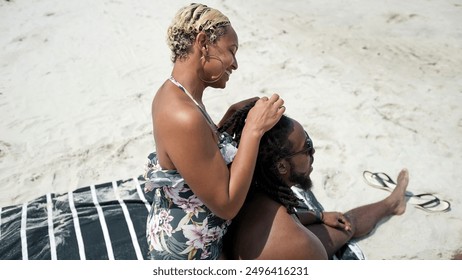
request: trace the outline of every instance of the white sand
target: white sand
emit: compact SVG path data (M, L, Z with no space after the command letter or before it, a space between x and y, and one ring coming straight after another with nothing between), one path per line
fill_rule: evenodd
M449 259L462 248L462 189L460 172L462 165L462 2L457 0L327 1L235 1L202 1L228 14L239 36L240 48L238 54L239 68L224 91L211 90L204 96L209 112L217 122L229 105L244 98L277 92L285 99L288 115L300 121L313 138L316 149L314 191L327 210L345 210L386 197L387 192L368 187L362 180L362 170L387 172L395 178L401 167L408 167L411 177L409 189L415 193L433 192L453 203L449 213L427 213L409 205L405 214L388 220L360 244L369 259ZM157 87L170 75L171 65L165 39L166 29L176 11L189 1L105 1L14 0L0 2L0 207L24 202L48 192L65 192L90 184L136 176L142 173L147 154L155 148L151 134L150 104Z

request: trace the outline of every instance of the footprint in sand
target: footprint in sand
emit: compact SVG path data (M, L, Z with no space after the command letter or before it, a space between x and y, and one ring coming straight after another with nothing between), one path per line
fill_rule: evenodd
M413 18L419 16L416 14L412 14L406 15L395 13L391 13L387 15L386 14L387 19L386 23L401 23L409 20Z
M1 158L7 155L10 149L11 145L8 143L0 140L0 158Z
M353 180L351 176L343 172L333 169L328 169L323 177L323 187L327 193L331 197L341 197L349 190L349 186L352 186Z

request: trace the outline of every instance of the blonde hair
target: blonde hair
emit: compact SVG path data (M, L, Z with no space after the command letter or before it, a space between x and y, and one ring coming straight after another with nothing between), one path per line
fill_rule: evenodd
M167 43L172 53L171 58L172 62L174 62L178 59L183 59L187 57L191 50L191 47L197 35L202 31L206 34L209 42L213 44L222 36L226 33L226 26L230 25L229 19L219 11L202 4L193 3L180 9L175 16L167 32Z

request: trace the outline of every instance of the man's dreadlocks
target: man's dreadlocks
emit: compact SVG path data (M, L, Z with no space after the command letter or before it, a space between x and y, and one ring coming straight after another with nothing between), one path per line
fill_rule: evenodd
M286 155L290 154L292 150L292 145L288 139L289 134L293 131L294 127L292 120L286 116L284 114L276 125L264 134L260 142L256 165L249 194L250 197L255 192L260 191L265 193L272 199L285 206L289 214L295 213L294 208L299 206L299 200L288 185L284 183L277 170L276 163ZM224 124L219 130L221 132L226 132L233 136L234 140L239 144L243 128L245 124L245 120L250 110L255 105L254 101L238 111L228 120Z

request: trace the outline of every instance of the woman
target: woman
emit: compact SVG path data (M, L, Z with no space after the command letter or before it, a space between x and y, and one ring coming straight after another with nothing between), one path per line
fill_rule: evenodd
M285 110L283 106L284 101L276 94L258 99L254 108L249 112L238 151L227 133L219 133L217 127L208 115L202 100L203 93L206 87L224 88L232 72L238 68L236 53L238 49L238 38L227 17L217 10L201 4L192 4L179 10L168 30L168 43L172 53L173 68L171 77L165 81L156 94L152 104L153 133L156 145L156 153L151 154L146 176L148 190L155 190L153 206L147 222L147 236L152 259L216 259L221 256L222 246L222 239L232 218L237 214L244 202L252 177L257 155L260 137L279 120ZM230 108L224 118L243 105L245 101L236 104Z

